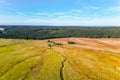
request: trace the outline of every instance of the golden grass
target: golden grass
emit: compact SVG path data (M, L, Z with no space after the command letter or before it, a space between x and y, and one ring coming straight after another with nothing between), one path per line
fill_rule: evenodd
M52 41L62 43L63 45L54 46L50 49L46 40L37 41L27 40L20 40L4 39L0 39L0 80L120 80L120 58L119 47L118 43L120 43L120 39L96 39L78 38L64 38L60 39L52 39ZM68 41L73 41L77 43L78 44L72 44L74 45L67 44Z

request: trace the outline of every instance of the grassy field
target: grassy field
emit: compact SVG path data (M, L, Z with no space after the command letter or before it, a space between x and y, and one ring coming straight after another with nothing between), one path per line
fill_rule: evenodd
M51 39L50 41L55 42L50 44L52 44L52 46L50 49L49 44L51 43L46 40L35 40L37 41L31 40L26 40L0 39L0 80L120 80L120 39L98 39L80 38L63 38L59 39ZM73 41L77 44L68 44L69 41ZM63 45L54 45L54 43L60 43Z

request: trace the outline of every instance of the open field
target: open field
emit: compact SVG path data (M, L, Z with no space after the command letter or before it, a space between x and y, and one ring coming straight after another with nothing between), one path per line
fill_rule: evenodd
M62 43L62 45L53 45L51 48L47 45L50 43L46 40L26 40L4 39L0 39L0 80L120 80L120 39L113 39L115 38L107 39L101 39L79 38L63 38L59 39L51 39L50 41L57 43ZM66 42L71 41L78 43L76 44L69 44Z
M4 29L5 28L0 28L0 31L3 31Z

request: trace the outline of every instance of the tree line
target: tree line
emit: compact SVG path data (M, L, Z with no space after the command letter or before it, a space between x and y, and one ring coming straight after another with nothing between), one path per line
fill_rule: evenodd
M30 39L39 40L44 39L59 38L73 37L86 38L120 38L120 27L79 27L63 26L57 27L59 26L11 26L9 27L8 25L6 28L5 26L5 30L4 33L0 31L0 37L3 38L19 39Z

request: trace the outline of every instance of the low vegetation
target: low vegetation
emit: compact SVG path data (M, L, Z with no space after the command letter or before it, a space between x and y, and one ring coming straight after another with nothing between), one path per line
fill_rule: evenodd
M77 44L77 43L72 41L68 41L68 44Z
M64 38L62 39L53 39L48 41L46 40L39 40L41 41L35 40L22 40L4 39L0 39L0 80L119 80L120 78L120 56L119 49L120 45L117 43L120 43L120 39L85 39L79 38ZM48 44L50 43L62 43L62 45L56 46L52 46L52 48L49 48ZM79 43L75 45L70 45L66 42L73 41L77 43Z

